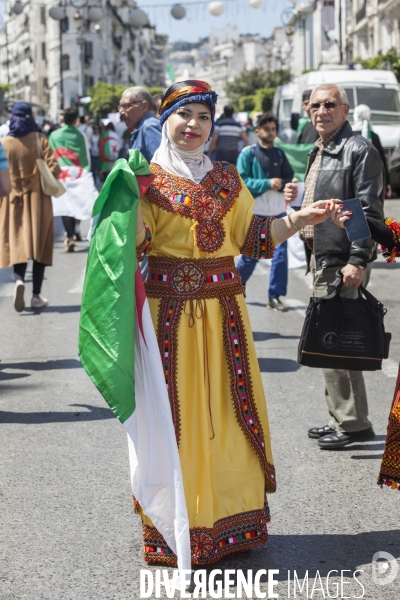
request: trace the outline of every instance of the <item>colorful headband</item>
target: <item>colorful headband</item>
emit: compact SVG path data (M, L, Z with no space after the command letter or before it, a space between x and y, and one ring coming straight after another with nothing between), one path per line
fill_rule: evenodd
M210 138L214 131L215 123L215 109L217 101L217 94L213 91L208 83L198 80L188 80L175 83L165 90L162 96L160 109L159 110L161 127L170 115L180 107L186 104L196 102L205 104L210 108L212 120L212 127L210 133Z

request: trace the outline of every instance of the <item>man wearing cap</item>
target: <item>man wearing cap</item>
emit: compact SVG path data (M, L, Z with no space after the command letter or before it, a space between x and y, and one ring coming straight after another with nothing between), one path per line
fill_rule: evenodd
M310 114L310 109L309 107L312 90L305 90L302 95L302 109L306 112L308 116L303 118L300 118L297 130L297 144L313 144L319 139L319 135L317 131L311 121Z

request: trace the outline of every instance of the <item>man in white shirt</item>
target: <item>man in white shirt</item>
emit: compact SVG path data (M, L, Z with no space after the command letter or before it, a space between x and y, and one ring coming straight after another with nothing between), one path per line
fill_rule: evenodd
M90 124L90 119L89 115L85 115L85 116L80 117L80 123L78 126L78 130L85 136L89 150L90 152L91 146L93 133L93 129L91 125Z
M255 199L255 205L253 211L257 216L266 217L282 217L286 215L286 204L283 192L286 183L291 182L294 174L284 152L279 148L274 147L274 143L277 133L277 123L275 118L272 114L266 113L258 117L257 126L255 131L258 139L257 143L243 149L239 156L237 163L238 170L249 190ZM283 312L287 311L287 307L279 299L287 294L288 268L287 241L276 246L272 261L268 294L268 307ZM237 267L245 284L253 272L258 260L241 255Z

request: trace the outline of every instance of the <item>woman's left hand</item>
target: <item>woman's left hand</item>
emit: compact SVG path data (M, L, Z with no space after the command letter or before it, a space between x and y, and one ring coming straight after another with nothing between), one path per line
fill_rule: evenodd
M336 213L337 208L341 201L337 199L332 199L328 200L322 200L315 202L307 207L303 208L297 212L297 217L300 217L302 222L301 228L307 225L316 225L323 222L328 218Z
M333 204L329 207L329 215L335 224L343 229L345 226L345 222L351 217L352 211L342 211L343 204L338 200L337 203Z

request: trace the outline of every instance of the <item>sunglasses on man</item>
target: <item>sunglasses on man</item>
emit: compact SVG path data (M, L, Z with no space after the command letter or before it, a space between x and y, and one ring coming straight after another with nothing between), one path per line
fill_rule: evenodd
M338 106L347 105L347 103L341 103L339 104L335 102L329 101L325 101L327 102L313 102L309 104L309 108L313 111L317 111L322 105L327 110L331 110Z
M143 102L141 99L140 101L126 102L118 105L118 111L123 110L127 110L132 106L136 104L139 104Z

